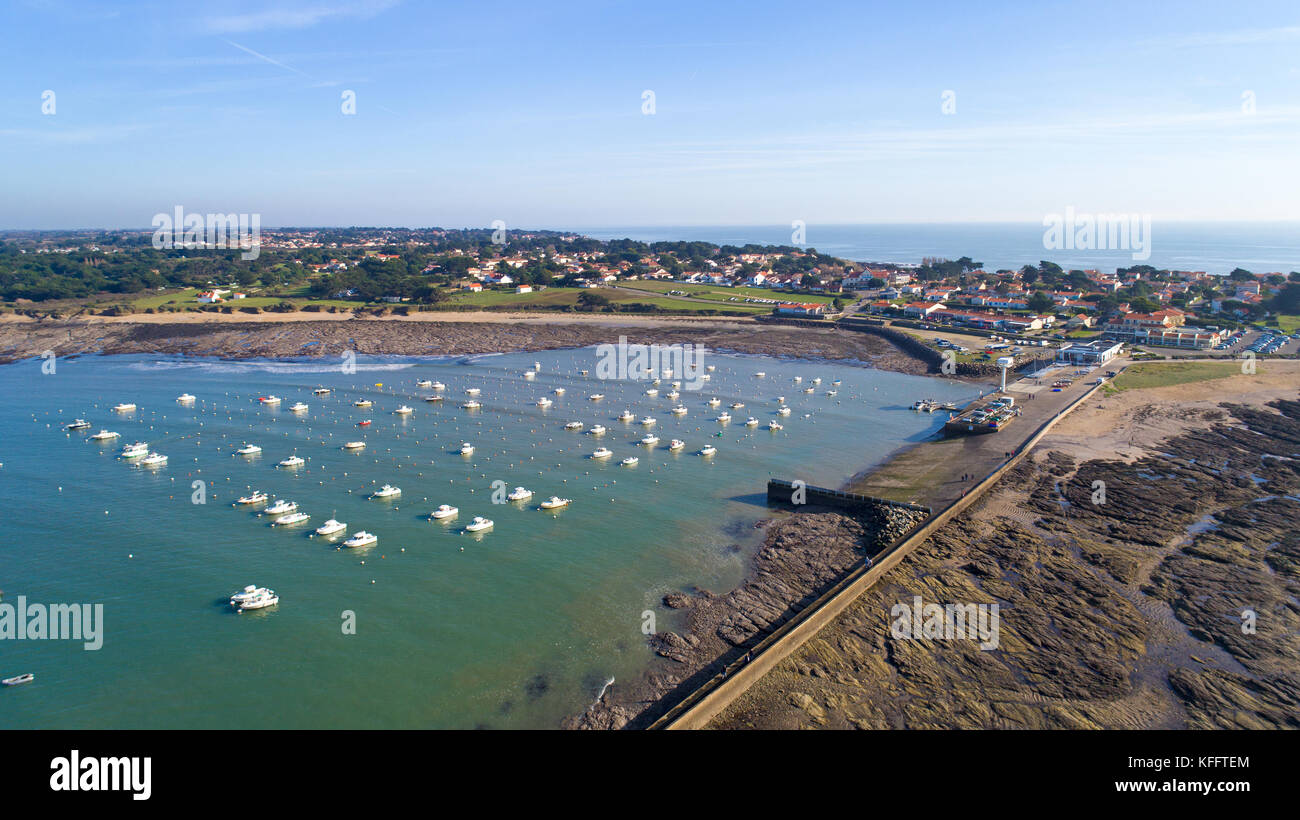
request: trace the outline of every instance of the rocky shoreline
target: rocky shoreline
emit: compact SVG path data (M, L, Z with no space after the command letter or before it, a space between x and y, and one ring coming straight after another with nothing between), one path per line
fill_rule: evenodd
M701 589L670 593L661 600L662 608L685 611L686 627L680 632L661 630L648 638L659 660L638 680L609 689L582 714L564 721L564 729L598 729L645 728L681 698L746 653L763 638L817 598L863 560L899 538L926 517L922 511L893 507L862 513L812 507L759 522L768 531L743 584L723 596Z
M52 353L58 356L86 354L141 354L205 356L242 359L340 356L349 351L361 355L463 355L573 348L616 342L624 335L630 344L697 344L714 351L855 362L876 368L912 374L927 374L931 366L878 336L829 328L823 329L762 325L755 322L644 320L640 323L505 321L448 321L384 319L240 321L226 319L206 322L0 321L0 364Z

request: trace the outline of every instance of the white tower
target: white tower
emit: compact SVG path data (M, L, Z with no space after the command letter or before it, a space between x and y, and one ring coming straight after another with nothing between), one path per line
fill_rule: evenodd
M1001 368L1002 376L1001 391L1006 393L1006 381L1008 369L1014 366L1015 360L1013 357L1000 357L997 361L997 365Z

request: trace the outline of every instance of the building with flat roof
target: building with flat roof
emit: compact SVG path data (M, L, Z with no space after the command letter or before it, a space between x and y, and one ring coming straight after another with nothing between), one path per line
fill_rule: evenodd
M1096 366L1108 362L1120 353L1123 347L1123 342L1106 339L1099 339L1083 343L1076 343L1063 346L1058 350L1056 358L1058 362L1082 366Z

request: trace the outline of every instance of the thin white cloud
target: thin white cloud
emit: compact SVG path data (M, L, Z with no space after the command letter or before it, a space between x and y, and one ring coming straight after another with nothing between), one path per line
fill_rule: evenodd
M244 46L227 39L224 42L261 60L267 63L298 74L304 77L312 79L309 75L302 71Z
M328 21L351 18L368 19L396 5L399 0L364 0L347 4L331 5L283 6L254 12L204 18L203 24L207 31L214 34L234 34L279 29L296 29L307 28Z
M1252 45L1275 43L1284 43L1300 40L1300 26L1285 26L1272 28L1244 29L1232 31L1177 34L1166 35L1145 40L1144 45L1175 48L1185 48L1217 46Z

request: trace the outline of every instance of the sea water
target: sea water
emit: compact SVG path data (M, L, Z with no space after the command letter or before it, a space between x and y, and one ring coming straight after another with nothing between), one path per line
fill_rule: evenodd
M938 430L945 416L909 411L916 398L963 400L978 392L969 385L842 364L706 354L715 370L702 390L669 400L670 378L647 397L648 382L596 380L597 351L588 349L478 357L359 359L350 373L340 360L238 361L156 356L89 356L57 361L54 374L35 360L0 367L0 497L5 536L0 546L0 602L103 604L103 648L93 652L72 640L0 640L0 677L34 672L35 683L0 691L0 726L12 728L551 727L586 707L610 681L636 677L654 660L642 632L651 612L662 630L673 616L657 604L665 593L698 586L724 592L740 581L759 538L766 481L775 476L829 487ZM312 519L302 526L273 528L258 507L232 506L252 488L295 501ZM375 546L354 551L310 534L330 516L380 536ZM281 596L277 607L237 615L227 598L248 583L271 587ZM170 459L152 470L119 458L122 445L139 440ZM657 418L655 449L637 445L646 428L615 420L624 409ZM536 493L527 503L492 504L494 481ZM428 403L417 379L445 382L444 402ZM563 429L572 419L609 428L602 438ZM496 521L486 534L466 534L463 527L477 514ZM427 518L443 502L460 508L459 517L444 523ZM402 488L401 497L385 502L368 497L385 482ZM551 494L574 500L557 513L537 509ZM480 387L481 411L462 410L468 387ZM102 427L122 433L108 444L89 440ZM276 466L295 452L307 460L297 471ZM264 448L259 457L233 455L245 441ZM615 452L607 462L587 457L600 444ZM77 416L93 423L88 431L63 430ZM672 437L687 442L679 454L665 450ZM135 413L112 412L118 402L135 402ZM706 443L718 447L712 459L695 455ZM257 401L270 393L283 398L277 408ZM368 443L360 453L341 448L354 439ZM198 397L191 407L175 401L185 391ZM728 426L713 421L724 409L734 417ZM458 454L463 441L475 444L473 457ZM534 380L522 377L535 361L542 365ZM668 412L679 401L690 410L685 417ZM775 415L782 394L793 412ZM306 414L289 412L297 400L310 405ZM640 456L635 468L619 465L628 454ZM393 414L401 403L415 408L409 417ZM352 405L361 396L375 402L369 410Z

